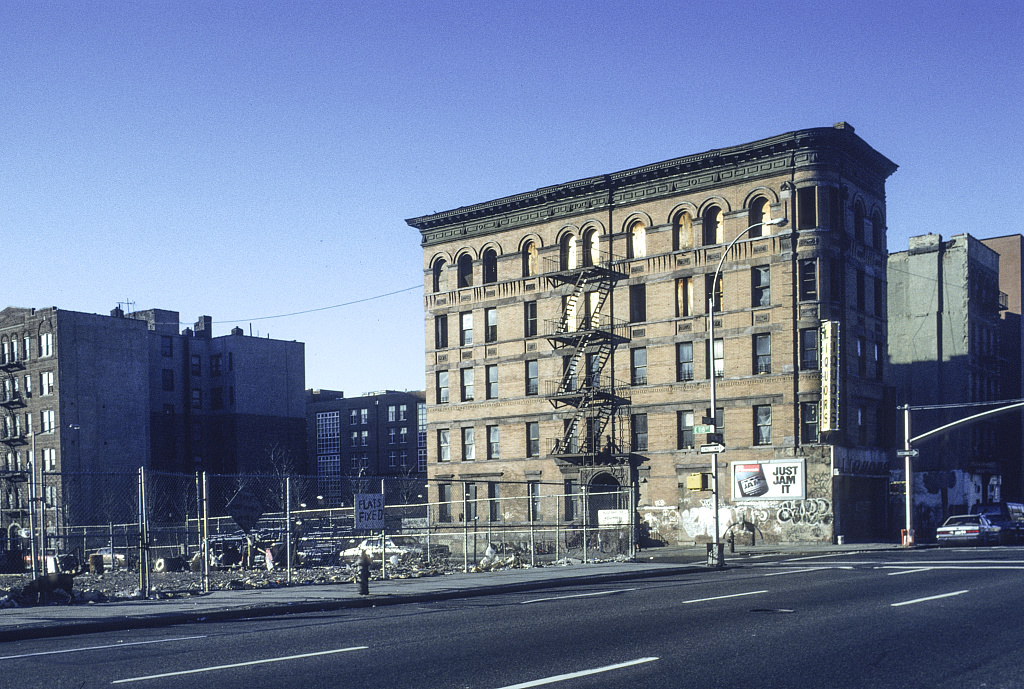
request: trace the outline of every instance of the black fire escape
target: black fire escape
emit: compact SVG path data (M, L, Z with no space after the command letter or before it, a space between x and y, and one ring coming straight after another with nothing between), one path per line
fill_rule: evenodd
M588 466L626 463L629 457L629 398L622 393L629 387L615 382L610 364L613 351L617 346L629 341L627 322L614 320L610 315L610 297L615 284L628 276L617 269L611 259L571 268L560 265L546 275L553 288L571 285L571 291L565 295L560 320L549 323L546 336L556 353L562 353L563 372L559 381L546 381L545 395L556 409L567 408L572 411L564 420L563 434L551 442L551 454L567 462Z

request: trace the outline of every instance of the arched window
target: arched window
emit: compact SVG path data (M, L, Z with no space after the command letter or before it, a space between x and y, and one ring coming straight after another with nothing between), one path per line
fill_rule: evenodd
M497 252L493 249L488 249L484 251L482 258L482 280L484 284L488 284L497 282Z
M600 254L600 238L597 229L588 229L583 236L583 264L586 266L600 265L601 261Z
M525 245L522 252L522 273L523 277L530 277L538 274L539 251L536 243L532 241L528 241Z
M708 245L718 244L724 242L723 232L724 214L721 208L713 205L707 208L704 212L702 218L702 245Z
M770 227L763 224L771 220L770 213L770 206L767 199L758 196L750 205L748 219L748 226L759 225L750 230L748 236L753 238L764 236L770 234Z
M457 270L458 288L472 287L473 282L473 259L467 252L458 257Z
M434 263L432 267L433 279L433 291L436 292L447 291L446 263L444 259L438 258Z
M646 256L646 228L643 223L638 221L631 224L628 233L627 258L642 258Z
M562 239L560 243L560 266L562 270L570 270L579 267L578 256L578 241L576 236L571 234L566 234Z
M684 211L678 214L673 223L673 251L679 251L684 249L693 245L693 220L689 213Z
M866 241L865 232L865 211L862 202L858 200L854 208L854 232L855 240L862 243Z

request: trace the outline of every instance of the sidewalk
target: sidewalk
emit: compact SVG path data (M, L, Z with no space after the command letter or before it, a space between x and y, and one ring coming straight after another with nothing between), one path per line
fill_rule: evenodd
M463 573L423 578L370 581L370 595L359 595L356 583L290 586L276 588L218 591L187 598L67 605L52 605L0 610L0 641L165 626L185 623L321 611L352 607L365 607L470 597L506 592L537 590L571 584L612 582L647 577L707 571L706 546L646 550L638 554L636 561L550 566L482 573ZM752 556L862 551L897 548L890 544L860 544L843 546L812 545L768 546L745 548L734 554L726 552L726 567L740 565Z

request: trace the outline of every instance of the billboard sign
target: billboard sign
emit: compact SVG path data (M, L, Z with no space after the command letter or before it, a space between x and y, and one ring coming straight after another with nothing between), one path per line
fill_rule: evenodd
M788 500L805 498L805 464L803 459L762 462L740 462L732 463L732 493L734 501L763 500Z

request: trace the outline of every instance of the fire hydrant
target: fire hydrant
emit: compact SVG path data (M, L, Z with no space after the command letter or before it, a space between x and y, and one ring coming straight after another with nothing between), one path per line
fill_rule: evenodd
M369 590L368 586L370 575L370 558L367 552L363 550L360 555L358 564L359 568L358 575L359 595L369 595Z

